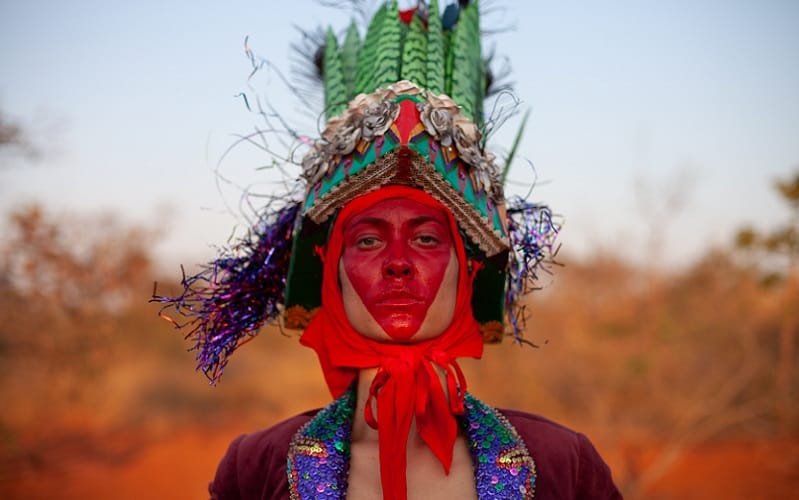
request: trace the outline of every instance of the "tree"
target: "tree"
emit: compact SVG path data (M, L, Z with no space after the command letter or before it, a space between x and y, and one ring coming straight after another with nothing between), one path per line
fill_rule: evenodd
M21 126L18 122L12 121L0 110L0 152L20 155L27 158L32 159L36 158L40 153L39 149L29 139L30 135L28 131ZM0 167L3 167L2 163L0 163Z
M763 283L768 285L783 281L782 300L782 319L780 327L776 380L777 396L776 407L784 431L788 431L795 420L795 409L792 403L795 397L796 374L795 366L797 362L796 339L799 328L799 224L799 169L791 178L779 179L774 182L775 189L789 207L789 216L785 223L768 232L761 232L752 227L745 227L738 231L734 242L738 248L765 261L771 268L764 278Z

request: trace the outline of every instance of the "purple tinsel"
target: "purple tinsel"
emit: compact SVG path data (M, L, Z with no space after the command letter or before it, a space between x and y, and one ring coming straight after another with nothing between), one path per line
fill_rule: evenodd
M524 295L535 289L539 270L548 271L546 265L552 263L557 252L556 239L561 225L554 220L551 210L546 206L529 202L521 198L508 199L508 229L511 247L509 256L507 285L505 301L507 314L512 328L514 338L517 342L521 342L525 322L524 307L521 300Z
M197 351L197 369L202 370L213 385L219 380L230 356L237 347L254 337L265 322L276 318L283 300L291 253L293 231L300 207L297 202L264 215L249 235L227 249L213 262L207 265L196 275L182 277L183 293L175 297L153 295L152 301L165 304L161 315L169 320L179 329L189 327L186 338L195 341L193 349ZM169 308L189 321L182 324L162 313Z

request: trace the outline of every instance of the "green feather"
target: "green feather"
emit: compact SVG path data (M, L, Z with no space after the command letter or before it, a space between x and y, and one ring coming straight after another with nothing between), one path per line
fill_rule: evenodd
M444 78L445 82L444 93L450 97L452 94L452 76L454 64L454 53L452 49L452 40L453 38L451 30L444 33L445 60L444 73Z
M473 120L478 121L482 114L482 108L484 77L482 57L480 51L478 1L474 1L461 11L461 16L453 31L450 51L451 65L452 69L450 95L463 109L464 113Z
M426 73L427 87L435 94L441 94L445 93L445 43L440 15L439 16L438 0L431 0L429 7L428 23L427 46L427 58Z
M401 79L411 81L422 87L427 87L426 69L427 67L427 54L428 42L422 21L418 16L414 16L410 24L409 31L403 47L403 54L401 67L402 69Z
M507 176L520 143L530 114L529 108L525 113L524 117L515 137L511 148L506 158L504 166L501 175L501 184L504 186L506 182Z
M386 87L398 81L400 75L401 57L401 26L402 22L399 17L399 12L396 0L392 0L385 19L380 30L380 38L377 45L376 62L373 85L368 91L370 92L378 88Z
M478 124L482 124L483 120L483 103L485 98L486 68L481 49L480 26L480 19L478 1L474 0L473 5L474 9L470 14L470 19L471 31L473 35L472 42L472 50L473 58L471 62L473 72L476 76L474 80L474 112L475 120Z
M355 96L357 60L358 56L358 52L360 45L360 39L357 27L354 21L352 21L347 31L344 43L341 50L341 55L342 67L348 100Z
M377 11L369 25L365 38L364 43L359 52L356 73L356 85L355 92L356 94L369 92L374 89L373 83L375 70L377 46L381 36L380 34L383 22L387 15L387 6L384 2Z
M341 113L346 107L348 101L341 61L337 45L337 41L332 29L328 28L326 35L326 39L324 63L325 113L327 117L335 116Z

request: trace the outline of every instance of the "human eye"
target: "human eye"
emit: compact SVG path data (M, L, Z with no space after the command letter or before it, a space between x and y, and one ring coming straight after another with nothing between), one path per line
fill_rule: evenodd
M437 246L440 242L439 238L433 234L423 233L415 236L415 242L419 245L425 247L433 247Z
M377 248L380 244L379 238L373 235L365 235L357 238L356 241L356 246L360 249L370 249Z

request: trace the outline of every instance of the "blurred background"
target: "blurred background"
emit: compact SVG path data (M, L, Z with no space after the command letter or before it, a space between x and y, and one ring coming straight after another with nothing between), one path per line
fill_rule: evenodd
M497 100L496 110L531 111L518 159L510 173L509 191L546 202L564 219L559 263L529 298L528 338L540 347L488 347L483 361L466 363L471 391L491 404L539 413L587 434L605 456L627 498L787 498L799 490L799 100L799 3L788 1L626 1L599 3L483 0L487 50L495 48L497 66L510 60L515 93ZM0 415L0 497L14 498L203 498L220 456L234 437L330 401L314 356L298 344L296 334L265 327L258 339L236 353L219 386L211 388L195 367L190 345L147 303L156 280L161 293L178 293L181 263L190 272L215 257L219 246L244 233L259 207L259 196L281 190L285 175L261 146L240 139L274 121L310 137L318 135L319 117L292 94L292 43L301 43L303 30L329 24L343 33L351 13L311 1L46 2L0 2L0 390L6 405ZM488 142L500 153L512 142L522 114L517 112Z

